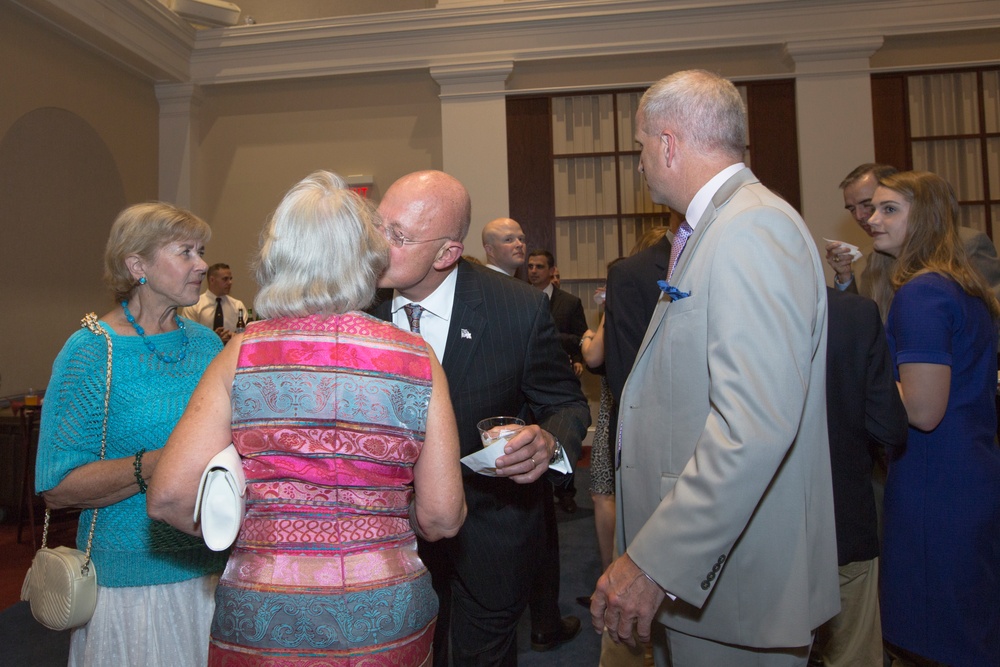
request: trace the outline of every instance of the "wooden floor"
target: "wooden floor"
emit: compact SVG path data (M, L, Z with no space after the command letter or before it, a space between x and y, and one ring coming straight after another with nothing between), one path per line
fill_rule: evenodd
M20 600L20 592L25 574L30 566L34 553L41 540L41 516L36 534L36 547L32 548L30 532L26 524L22 536L22 543L17 543L17 522L9 522L0 524L0 584L0 610L5 609ZM50 530L48 546L75 546L76 517L54 521Z

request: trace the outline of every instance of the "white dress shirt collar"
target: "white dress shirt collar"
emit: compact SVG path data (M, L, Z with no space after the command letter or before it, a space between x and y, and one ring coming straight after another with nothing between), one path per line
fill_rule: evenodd
M706 183L695 195L687 209L685 219L694 230L715 195L726 181L745 167L744 162L738 162L722 170Z
M418 303L424 309L420 319L420 334L431 346L439 361L443 360L445 351L453 306L458 272L457 268L452 270L436 290ZM413 302L394 291L391 307L393 324L402 329L409 331L409 323L403 306Z
M551 302L554 291L554 285L550 282L542 291L548 296Z

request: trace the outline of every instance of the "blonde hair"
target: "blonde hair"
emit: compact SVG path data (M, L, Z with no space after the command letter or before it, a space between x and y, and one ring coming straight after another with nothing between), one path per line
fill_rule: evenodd
M665 226L655 226L645 231L636 242L627 255L632 256L642 251L651 247L660 241L669 232L669 228Z
M886 321L895 291L890 279L895 261L893 257L874 251L869 254L864 275L867 279L859 285L859 294L875 301L878 307L882 321Z
M1000 305L982 276L970 263L965 249L958 236L958 202L953 190L946 180L931 172L910 171L897 173L879 179L879 185L900 194L910 205L905 240L890 277L894 291L914 278L925 273L936 273L952 278L967 294L984 300L993 318L1000 317Z
M104 281L113 292L116 301L129 300L138 284L126 265L126 258L134 254L150 262L160 249L169 243L191 239L206 245L211 237L211 229L202 219L188 211L163 202L147 202L131 206L121 211L114 222L106 245L104 257Z
M374 300L377 279L388 265L389 245L380 226L380 219L373 205L349 189L345 180L335 173L321 170L311 174L297 184L287 193L262 231L260 248L255 267L256 278L260 288L253 306L262 317L303 316L314 314L338 314L365 308Z

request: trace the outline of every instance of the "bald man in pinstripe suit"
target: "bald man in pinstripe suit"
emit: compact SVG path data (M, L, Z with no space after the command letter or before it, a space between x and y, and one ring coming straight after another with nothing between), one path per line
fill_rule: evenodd
M528 424L508 444L506 454L495 461L499 477L487 477L462 469L469 516L457 537L420 545L420 553L432 574L441 603L435 642L435 665L447 665L450 633L453 666L516 665L516 625L527 604L535 558L544 540L543 503L550 501L540 480L552 458L562 451L574 463L591 417L587 403L560 346L548 305L540 292L521 282L461 260L471 209L467 190L455 178L434 170L405 175L388 189L379 207L391 246L390 264L378 286L393 289L393 296L373 308L375 315L412 329L403 307L411 303L422 306L418 329L439 356L449 381L463 456L482 448L476 423L487 416L519 416Z

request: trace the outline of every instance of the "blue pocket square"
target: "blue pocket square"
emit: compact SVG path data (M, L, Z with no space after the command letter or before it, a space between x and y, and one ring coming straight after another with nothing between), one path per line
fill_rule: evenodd
M666 280L658 280L657 284L663 293L670 297L674 301L688 297L692 294L689 292L682 292L677 287L670 285Z

